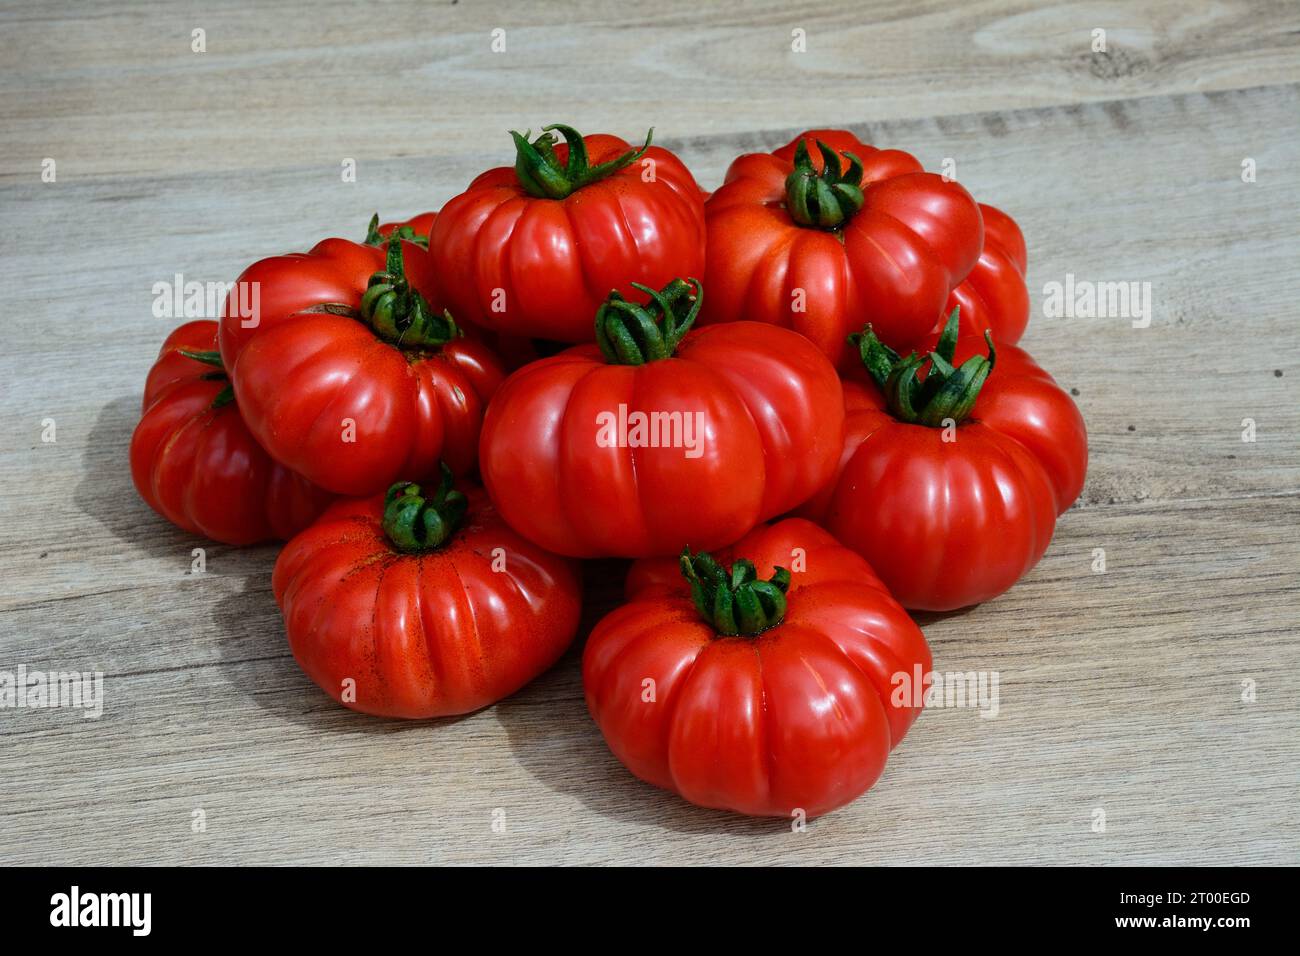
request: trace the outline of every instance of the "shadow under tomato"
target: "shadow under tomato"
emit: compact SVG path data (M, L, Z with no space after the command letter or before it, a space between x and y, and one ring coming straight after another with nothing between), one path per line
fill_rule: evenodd
M951 619L965 617L981 605L976 604L949 611L912 611L908 612L918 626L924 631L931 625Z
M627 562L589 562L585 568L586 597L578 639L554 667L514 695L485 710L456 717L411 721L374 717L343 708L319 689L298 667L285 640L283 621L271 593L270 580L278 546L245 549L236 556L245 571L240 588L214 601L211 617L220 636L220 674L233 690L246 696L276 720L287 721L322 735L428 734L436 742L437 728L471 718L495 720L502 729L516 762L550 791L575 797L589 810L604 817L686 833L727 833L757 837L789 831L788 820L756 819L693 806L677 796L637 780L610 752L587 712L581 686L581 655L586 636L595 623L619 602Z
M621 602L622 584L629 562L586 562L584 613L576 642L552 669L519 692L494 706L493 713L506 734L517 762L548 789L577 799L589 810L604 817L686 833L726 833L758 837L789 832L789 820L759 819L694 806L676 795L638 780L613 756L587 710L582 688L581 658L587 635L598 621Z
M321 733L384 735L407 732L427 732L430 728L457 723L472 715L412 721L372 716L345 708L327 695L305 675L293 657L284 634L283 620L274 600L270 583L278 546L266 546L244 553L254 557L259 567L245 578L242 589L215 602L212 618L222 639L219 648L222 659L220 672L229 685L275 717Z
M103 525L118 539L153 558L185 557L193 547L205 547L210 555L230 549L226 546L183 531L152 511L136 491L130 474L129 451L132 433L140 417L140 400L137 394L114 399L102 407L87 437L82 457L81 478L74 492L74 503L81 513Z

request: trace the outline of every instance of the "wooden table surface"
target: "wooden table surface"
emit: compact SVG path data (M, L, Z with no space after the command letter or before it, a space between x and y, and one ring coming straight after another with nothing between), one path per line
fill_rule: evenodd
M98 721L68 709L0 709L0 863L1299 863L1300 331L1300 7L1291 2L1251 3L769 2L724 9L696 2L607 3L226 3L4 4L0 17L0 252L4 290L0 471L0 669L102 670L106 702ZM636 137L651 125L711 189L738 152L779 145L804 126L846 125L873 142L909 149L936 171L950 157L964 186L1017 218L1028 236L1034 315L1024 345L1076 395L1092 439L1088 483L1039 566L1007 595L964 613L923 620L940 671L998 671L1001 712L992 720L969 708L927 711L868 795L804 829L698 809L635 781L607 752L582 703L577 651L514 698L465 719L410 724L372 719L339 709L297 671L268 584L276 549L207 546L207 572L190 574L194 539L150 513L131 488L126 453L145 374L172 321L152 315L155 281L231 281L247 262L331 235L360 236L372 210L393 217L441 205L481 169L510 159L507 130L557 121ZM1151 283L1152 320L1044 316L1045 286L1076 281ZM602 564L591 577L607 604L619 567Z

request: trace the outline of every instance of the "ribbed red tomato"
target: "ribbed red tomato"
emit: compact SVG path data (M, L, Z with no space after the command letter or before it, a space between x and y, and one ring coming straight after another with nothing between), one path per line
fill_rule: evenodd
M437 215L437 211L428 211L400 221L378 223L378 214L372 218L364 243L370 246L384 248L387 241L395 234L399 238L405 240L403 262L406 275L414 288L420 291L435 308L440 308L443 298L436 270L428 250L429 239Z
M472 712L509 695L551 666L571 643L579 622L581 590L577 563L546 553L518 536L503 524L481 489L454 491L450 471L443 469L441 484L427 491L417 484L397 483L385 494L337 502L320 520L288 543L276 563L272 584L294 656L307 675L337 701L362 712L390 717L425 718Z
M845 382L846 435L839 473L800 513L817 521L868 560L899 602L910 609L946 611L981 602L1003 593L1039 561L1051 540L1056 520L1080 494L1086 473L1087 439L1083 419L1070 397L1022 348L1002 345L987 358L973 353L977 343L965 338L954 355L958 321L955 311L931 356L898 357L867 332L860 341L863 360L873 380Z
M790 327L808 337L841 367L853 360L845 338L869 322L884 341L899 348L921 344L942 319L944 302L977 263L984 242L979 206L960 184L923 170L919 160L904 151L876 149L843 130L811 130L771 154L749 153L733 161L724 183L707 201L706 276L711 294L700 321L707 324L747 319Z
M238 288L254 291L229 297L221 322L220 345L242 413L252 433L275 458L320 485L341 494L367 494L384 489L400 476L422 478L435 473L437 462L446 460L458 475L472 471L484 407L505 374L489 347L461 336L454 320L442 312L430 269L417 270L423 289L405 272L404 258L426 264L425 252L410 238L377 246L335 238L322 241L308 253L279 256L256 262L241 275ZM244 315L234 306L251 300L257 303L256 314Z
M433 291L441 288L433 258L427 247L437 212L424 212L404 221L379 224L377 216L373 218L366 240L368 245L380 245L394 234L415 244L419 249L406 245L404 260L406 272L413 286L439 301L444 297L440 291L433 297ZM484 343L496 356L505 371L513 371L540 357L536 344L530 338L497 332L471 324L462 324L459 328L465 338Z
M820 815L852 801L872 786L920 711L913 696L899 693L901 674L909 681L930 671L931 657L922 633L862 560L808 520L790 519L760 527L724 553L636 562L626 583L629 602L600 620L587 641L582 676L589 710L614 754L638 777L703 806L769 816Z
M691 173L672 152L648 144L637 150L620 138L605 134L583 137L569 126L553 125L533 142L515 132L516 165L492 169L478 176L464 193L447 202L435 224L429 245L453 315L491 330L568 342L591 342L593 314L612 289L631 296L636 281L659 288L677 276L702 274L704 263L703 197ZM558 131L566 142L558 143L553 131Z
M599 345L577 346L512 374L492 401L484 425L479 459L484 482L507 523L548 550L579 557L637 557L678 553L683 546L711 549L737 540L760 521L785 512L810 497L831 475L841 448L843 413L841 385L831 363L801 335L774 326L743 321L689 332L703 298L699 282L677 280L642 305L613 294L596 318Z
M943 318L936 321L933 335L937 337L953 309L959 309L962 336L979 342L987 330L999 346L1017 344L1028 325L1030 303L1026 284L1027 252L1024 236L1013 218L995 207L980 204L984 230L984 244L978 261L967 276L950 294Z
M217 322L203 319L182 325L168 336L146 381L142 417L132 436L129 456L133 481L142 498L157 512L180 528L230 545L245 545L273 539L288 539L313 521L334 497L271 459L251 435L241 419L217 352Z

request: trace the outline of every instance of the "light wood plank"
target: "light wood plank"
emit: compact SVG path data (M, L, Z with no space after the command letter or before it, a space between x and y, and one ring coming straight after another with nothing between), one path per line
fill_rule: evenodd
M1191 5L1175 0L1136 3L1048 4L994 0L955 4L939 0L902 4L885 0L776 0L724 5L672 0L640 5L593 0L560 4L399 2L372 10L339 0L311 4L301 12L252 0L227 0L188 8L171 2L118 3L110 9L59 4L8 4L0 33L0 75L10 98L0 153L0 177L31 182L43 157L55 157L68 178L310 166L335 177L344 156L361 160L363 177L376 159L429 156L425 172L437 176L437 157L472 152L499 159L508 151L507 129L560 121L636 137L652 124L667 138L843 124L847 118L898 119L921 115L969 113L1300 81L1300 7L1274 2ZM207 53L191 52L191 33L205 29ZM1093 52L1093 29L1106 29L1107 51ZM794 29L806 31L806 53L792 52ZM492 53L492 30L505 30L505 52Z

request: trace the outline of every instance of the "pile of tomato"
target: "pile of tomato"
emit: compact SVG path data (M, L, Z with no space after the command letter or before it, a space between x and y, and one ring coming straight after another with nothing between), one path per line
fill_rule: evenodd
M999 596L1036 564L1085 480L1086 428L1071 398L1016 344L1028 323L1025 240L1013 220L902 151L872 148L846 131L811 130L775 152L741 155L711 195L669 150L554 125L535 137L514 133L515 164L485 171L439 212L370 229L363 242L328 237L309 251L264 259L246 268L219 321L192 321L170 334L148 379L130 454L134 483L150 506L179 527L232 545L287 539L271 579L294 657L309 677L341 704L369 714L418 719L476 711L512 693L555 663L578 633L584 558L627 558L626 599L588 635L581 668L588 708L613 753L637 776L699 805L758 815L825 814L872 786L920 710L899 681L931 670L930 649L909 611L957 609Z

